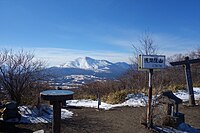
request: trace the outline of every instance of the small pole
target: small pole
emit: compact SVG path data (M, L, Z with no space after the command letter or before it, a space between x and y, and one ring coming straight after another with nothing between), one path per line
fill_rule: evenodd
M42 110L40 101L41 101L40 97L38 97L36 107L39 111L38 114L38 116L41 116L42 114Z
M101 104L101 100L99 92L97 95L98 105L98 109L99 111L99 107Z
M147 127L150 128L152 127L152 115L151 108L152 94L152 83L153 69L149 69L149 87L148 98L147 113Z

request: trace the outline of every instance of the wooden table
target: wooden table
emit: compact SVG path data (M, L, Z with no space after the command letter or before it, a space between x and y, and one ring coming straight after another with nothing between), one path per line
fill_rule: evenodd
M67 90L45 90L47 91L42 91L40 94L41 99L50 101L53 105L53 114L52 131L54 133L60 133L60 129L61 115L61 104L64 100L68 100L73 99L73 96L74 92Z

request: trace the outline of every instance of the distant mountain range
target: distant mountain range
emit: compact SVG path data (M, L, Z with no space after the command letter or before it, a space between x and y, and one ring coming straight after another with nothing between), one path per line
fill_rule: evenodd
M63 84L63 82L66 86L66 83L73 84L75 80L78 83L83 83L95 80L112 79L114 79L118 77L124 73L129 69L130 69L130 64L124 63L126 62L121 62L113 63L106 60L97 60L89 57L85 57L83 58L78 58L73 61L70 61L63 64L59 67L51 67L45 70L52 75L54 75L54 79L50 79L53 80L51 81L57 84Z

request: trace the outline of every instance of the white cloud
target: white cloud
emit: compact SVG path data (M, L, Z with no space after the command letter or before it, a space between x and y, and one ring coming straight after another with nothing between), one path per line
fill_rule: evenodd
M139 35L134 32L133 33L133 34L126 37L117 38L117 37L107 37L103 39L104 41L113 45L119 46L128 51L127 53L123 53L110 51L101 51L95 50L91 51L81 50L70 49L58 48L33 48L35 49L35 53L38 58L46 59L50 66L55 65L59 65L65 63L65 62L73 60L79 57L83 57L88 56L97 59L105 59L110 61L113 62L125 61L130 63L130 58L133 57L132 52L133 50L131 46L132 44L136 45L136 47L140 45L139 41ZM153 40L155 40L155 44L158 46L159 50L159 54L164 54L162 55L170 56L175 54L182 53L182 54L187 53L194 49L199 47L200 41L196 40L191 40L177 36L166 34L164 34L156 33L152 35ZM130 31L127 32L130 33Z
M34 48L35 53L36 57L37 58L41 59L46 60L49 66L58 66L68 61L74 60L75 59L79 57L83 57L88 56L97 59L104 59L113 62L130 62L131 53L120 53L109 51L91 51L77 50L71 49L53 48Z
M113 29L113 30L115 34L105 36L105 35L99 39L103 40L104 43L108 43L112 45L119 46L124 49L130 49L132 44L134 44L138 42L138 39L141 39L138 37L140 37L138 33L140 33L140 32L136 30L126 29L117 28Z
M141 38L142 34L142 32L137 30L129 29L120 29L115 27L111 29L116 33L114 34L106 34L104 35L100 34L102 33L93 35L92 38L99 42L103 45L108 43L111 47L110 46L110 51L106 50L102 51L98 50L93 50L89 51L85 50L81 50L60 48L38 48L34 47L30 48L23 48L23 49L36 52L35 53L36 57L47 61L47 62L50 66L59 65L77 58L80 57L88 56L97 59L104 59L108 60L112 62L117 62L121 61L130 62L130 58L133 57L133 49L131 45L133 44L137 47L140 47L139 39ZM170 56L176 54L183 53L183 54L200 47L200 41L197 37L196 39L186 38L180 35L169 34L163 33L152 33L152 38L155 42L159 49L159 54L164 54L162 55ZM1 47L3 46L8 48L12 48L16 50L21 48L18 47L21 45L2 45L1 43ZM122 51L125 51L123 52L115 52L112 48L112 47Z
M120 52L101 50L103 51L97 50L91 50L93 51L71 49L59 48L49 48L31 47L18 47L15 45L16 46L1 45L1 48L4 48L16 50L21 50L21 49L32 52L34 53L36 58L41 60L46 61L48 66L58 66L62 64L68 62L66 61L71 61L77 58L87 56L92 58L97 59L107 60L113 62L125 62L130 63L130 58L132 57L131 52L124 53Z

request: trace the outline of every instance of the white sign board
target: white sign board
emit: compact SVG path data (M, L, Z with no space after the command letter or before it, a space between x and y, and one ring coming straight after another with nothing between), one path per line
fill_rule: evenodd
M139 59L138 65L139 69L161 69L165 68L165 56L163 55L141 55L140 54Z

